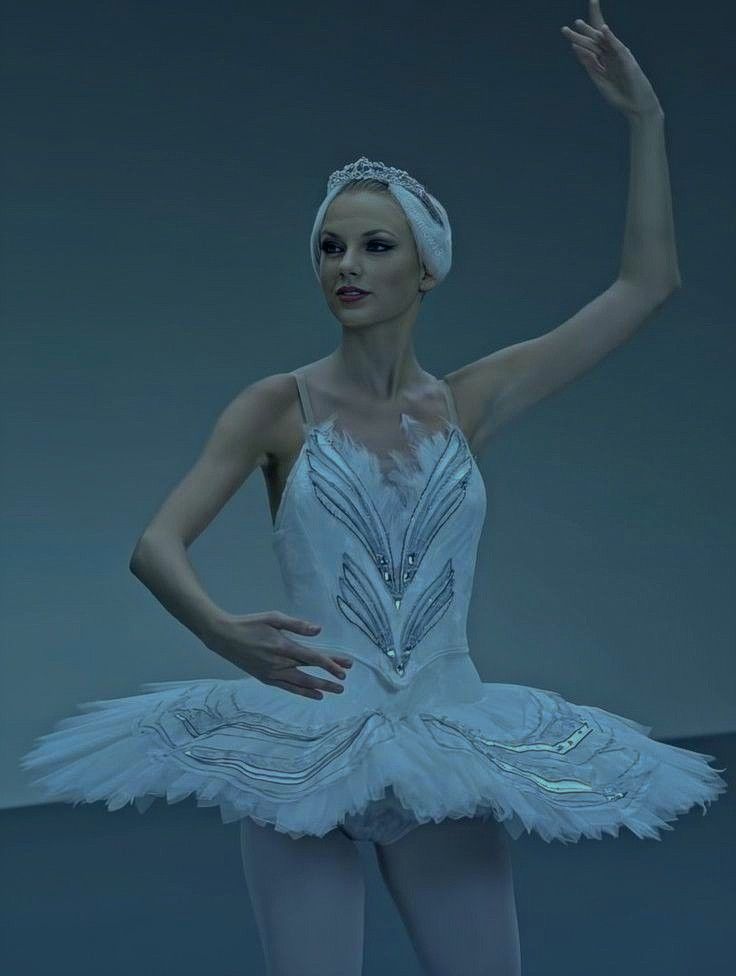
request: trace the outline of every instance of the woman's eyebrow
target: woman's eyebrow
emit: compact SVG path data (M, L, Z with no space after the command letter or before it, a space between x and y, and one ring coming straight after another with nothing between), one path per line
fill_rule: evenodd
M361 236L369 236L373 234L380 233L386 233L395 236L391 231L384 229L375 229L373 230L367 231ZM339 235L333 232L325 230L323 233L324 235L334 237L339 237Z

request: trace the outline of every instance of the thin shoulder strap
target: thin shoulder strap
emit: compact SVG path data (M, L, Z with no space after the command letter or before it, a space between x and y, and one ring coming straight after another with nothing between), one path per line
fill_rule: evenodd
M308 390L304 376L300 370L297 370L292 372L297 384L298 393L302 415L306 423L311 426L314 424L314 420L311 402Z
M449 416L451 422L459 427L459 421L454 396L450 387L444 378L439 381L441 382L447 403Z

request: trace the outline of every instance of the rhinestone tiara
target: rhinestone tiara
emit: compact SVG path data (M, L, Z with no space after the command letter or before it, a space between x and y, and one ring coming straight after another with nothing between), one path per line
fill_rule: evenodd
M327 186L328 193L336 187L355 179L376 179L394 182L398 183L422 197L426 192L425 187L403 170L386 166L383 162L370 160L363 156L357 160L334 172L330 175Z

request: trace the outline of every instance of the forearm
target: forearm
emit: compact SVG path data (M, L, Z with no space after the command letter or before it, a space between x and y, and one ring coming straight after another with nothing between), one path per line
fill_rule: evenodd
M199 638L204 640L210 632L213 625L224 611L209 598L196 575L183 542L173 537L144 535L137 545L130 562L130 570L149 590L166 609Z
M630 177L625 229L619 277L649 288L658 293L666 294L681 285L677 256L668 165L666 149L664 115L659 113L629 117L630 149Z

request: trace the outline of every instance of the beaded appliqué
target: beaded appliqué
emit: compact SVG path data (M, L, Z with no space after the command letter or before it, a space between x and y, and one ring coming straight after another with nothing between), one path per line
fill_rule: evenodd
M528 753L565 756L580 745L594 730L588 722L578 716L572 716L575 727L568 735L551 742L540 741L510 742L489 739L478 730L444 716L440 717L426 713L420 716L438 743L446 748L464 749L468 747L483 756L500 771L525 779L548 794L566 798L576 794L579 801L592 803L617 801L627 797L627 791L618 790L603 786L598 788L586 781L571 777L553 778L503 758L503 753L520 754ZM635 766L639 757L636 753L631 769Z
M219 683L215 682L200 703L190 704L190 693L184 693L175 703L164 702L155 714L144 716L137 724L138 733L152 733L160 742L161 754L167 756L175 752L181 765L197 771L206 770L214 786L219 779L240 786L244 783L256 784L260 794L277 800L322 789L326 784L344 778L376 744L389 740L395 733L392 724L375 707L335 722L296 726L279 720L270 715L243 709L237 698L237 682L230 682L233 686L225 695L218 693ZM270 750L264 754L264 743Z
M398 558L394 557L387 528L359 477L335 446L316 429L311 432L307 453L309 475L316 497L331 515L343 523L364 546L397 612L437 532L463 502L472 468L472 458L457 430L453 429L412 512L404 533ZM337 607L349 621L362 630L389 660L397 673L403 675L411 652L448 609L454 594L452 561L448 560L440 572L419 595L402 627L398 642L394 640L393 628L373 579L344 551Z
M375 707L334 722L295 725L243 707L238 700L238 682L228 682L232 687L223 695L220 682L214 682L203 697L185 691L173 701L162 699L155 710L142 716L135 725L135 732L153 735L160 745L151 747L151 755L175 756L182 767L196 773L206 772L211 793L221 781L239 787L246 783L257 787L259 794L280 802L321 789L346 777L376 745L401 735L400 724ZM595 765L594 756L610 746L604 731L573 710L566 715L547 716L541 703L538 727L521 740L494 740L480 730L445 714L421 713L417 714L438 745L461 756L470 752L485 759L497 775L508 776L517 784L524 783L543 792L550 801L568 806L597 806L633 796L646 778L645 772L636 772L642 757L633 749L625 767L616 769L615 782L626 789L565 775L577 767ZM589 739L592 756L575 759L574 753ZM562 720L569 730L564 734L555 733L553 726Z

